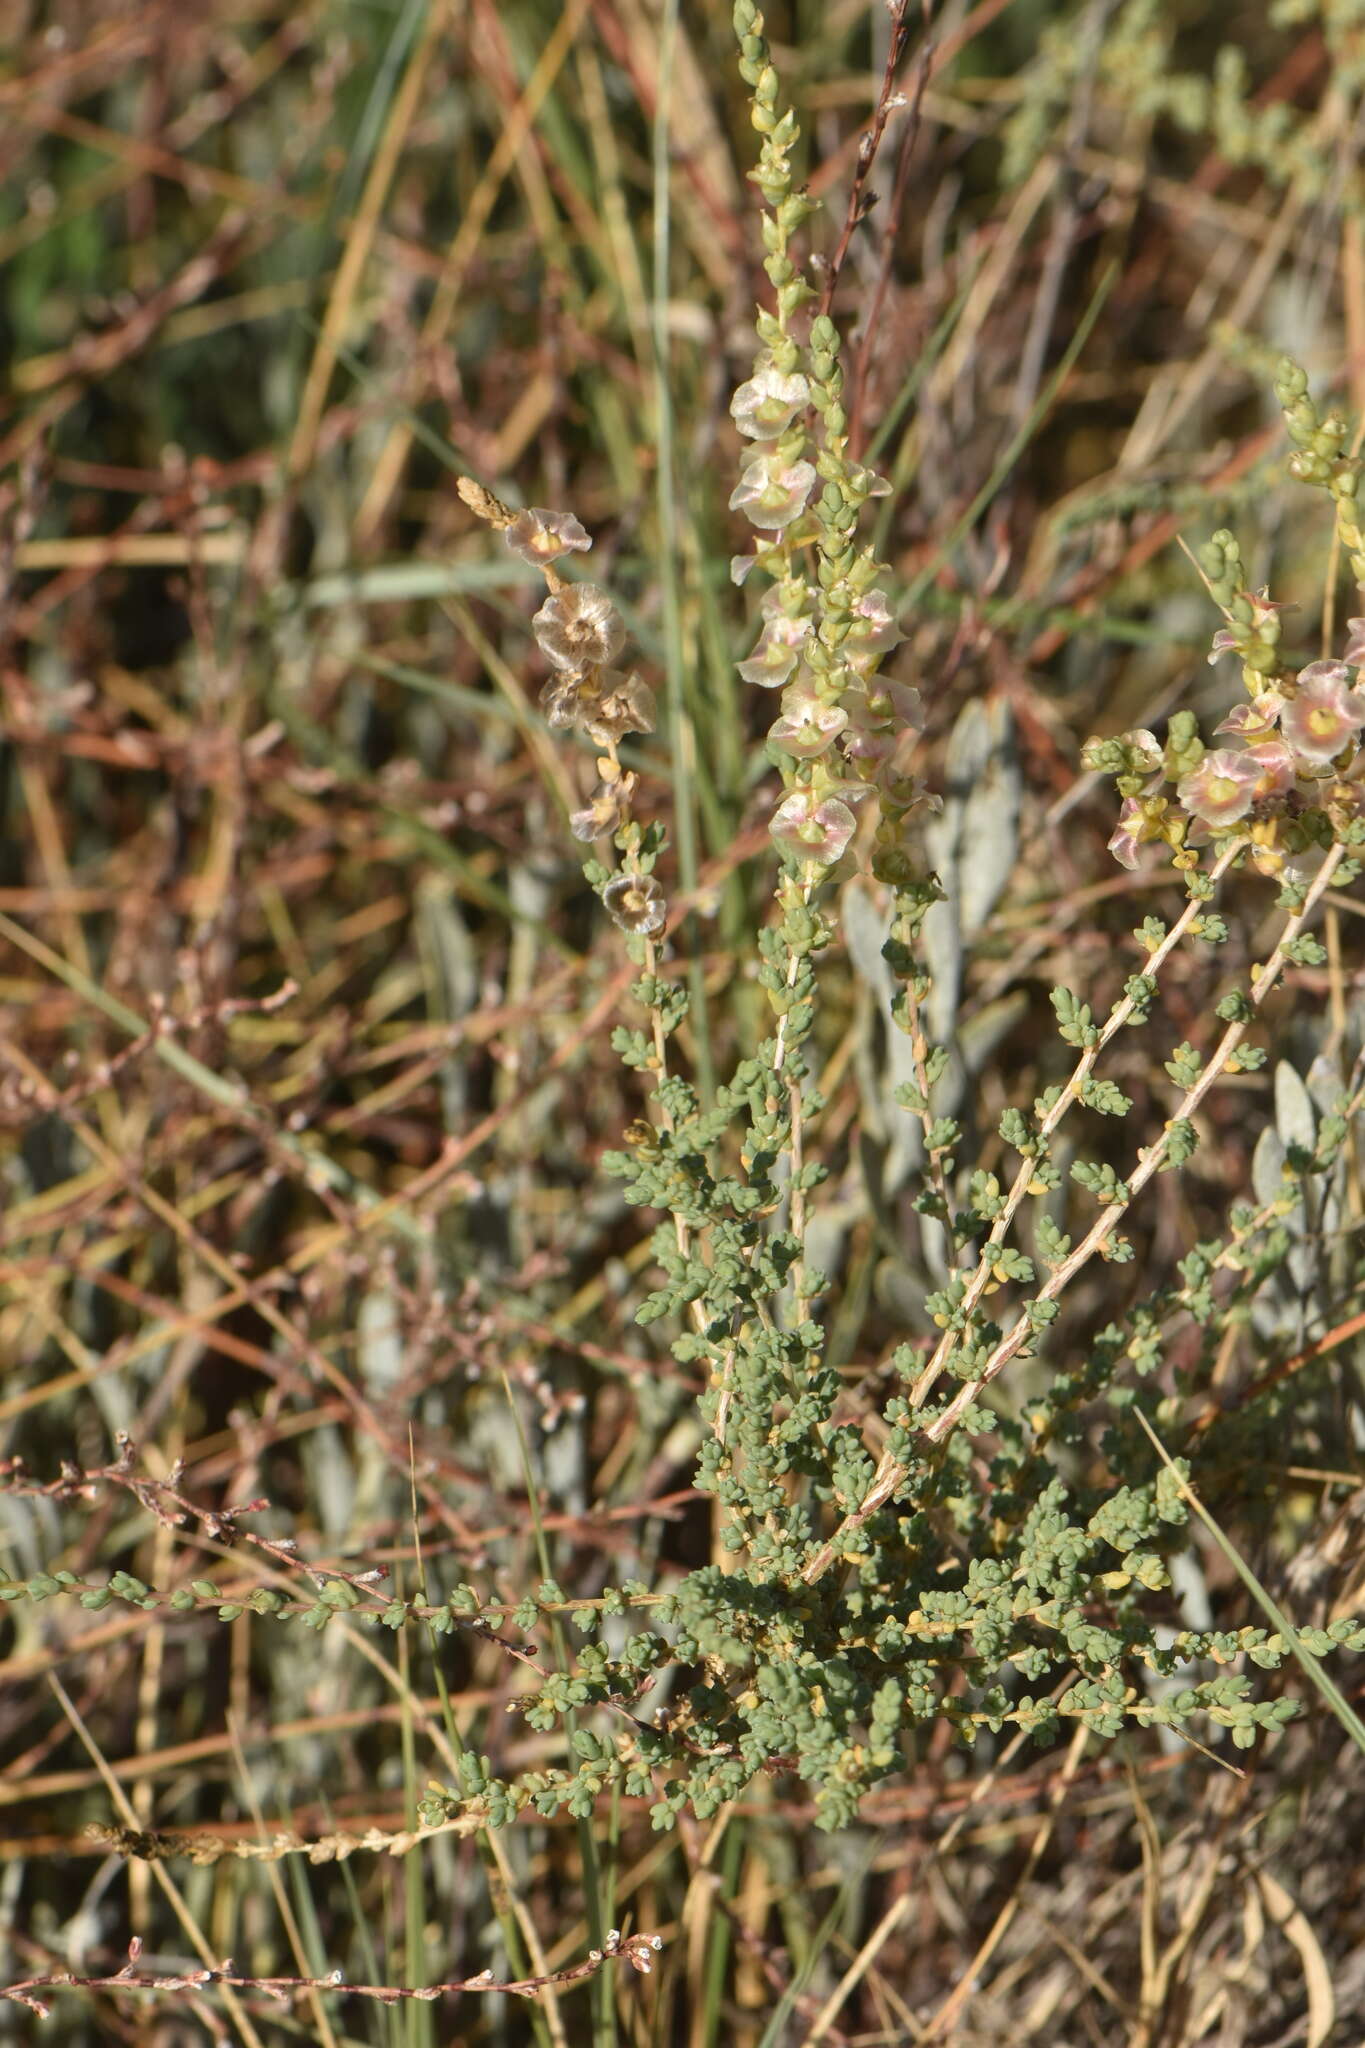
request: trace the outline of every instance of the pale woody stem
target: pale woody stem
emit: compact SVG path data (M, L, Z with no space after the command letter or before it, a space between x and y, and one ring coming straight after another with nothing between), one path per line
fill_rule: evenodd
M1231 1023L1199 1076L1185 1094L1160 1139L1146 1150L1130 1179L1126 1199L1108 1205L1082 1241L1050 1275L1034 1299L1040 1301L1056 1299L1074 1277L1103 1246L1135 1198L1159 1170L1169 1149L1171 1124L1192 1116L1215 1081L1220 1078L1249 1027L1244 1022ZM1021 1313L1008 1333L998 1343L978 1377L963 1385L941 1416L925 1430L925 1441L941 1445L980 1393L1020 1351L1033 1332L1027 1316ZM908 1469L888 1455L884 1457L861 1505L811 1559L801 1574L805 1583L815 1583L836 1559L838 1545L890 1499ZM1343 847L1333 847L1312 883L1301 909L1289 919L1272 955L1255 980L1250 991L1251 1006L1258 1010L1284 969L1285 947L1301 933L1344 855ZM1189 923L1188 910L1150 964L1156 966ZM1215 878L1224 871L1241 846L1225 854L1213 872ZM1087 1055L1098 1053L1109 1030ZM1197 915L1204 904L1188 906Z
M1038 1136L1043 1142L1050 1138L1075 1102L1101 1056L1118 1033L1128 1024L1136 1007L1134 998L1125 995L1102 1028L1094 1045L1084 1050L1058 1098L1039 1126ZM976 1270L968 1284L961 1307L963 1315L970 1315L984 1294L994 1274L991 1253L1002 1244L1031 1185L1035 1170L1034 1158L1025 1158L986 1240ZM1154 979L1191 927L1208 909L1207 900L1190 900L1162 942L1149 957L1143 972ZM956 1332L946 1330L911 1393L911 1406L921 1408L956 1346ZM1240 845L1226 851L1212 869L1210 879L1217 884L1241 849Z

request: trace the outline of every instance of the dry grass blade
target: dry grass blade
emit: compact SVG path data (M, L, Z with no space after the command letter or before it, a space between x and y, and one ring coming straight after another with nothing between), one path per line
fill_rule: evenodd
M1258 1870L1256 1881L1271 1920L1297 1952L1302 1966L1308 2002L1306 2048L1325 2048L1333 2035L1336 2013L1331 1971L1307 1917L1286 1889L1268 1871Z

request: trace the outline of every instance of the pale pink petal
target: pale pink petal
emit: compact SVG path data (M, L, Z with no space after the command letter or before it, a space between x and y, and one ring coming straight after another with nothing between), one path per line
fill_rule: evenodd
M1215 729L1216 734L1227 734L1251 741L1270 737L1274 732L1285 701L1281 693L1273 689L1263 692L1251 702L1235 707Z
M1298 692L1281 713L1280 731L1300 762L1310 766L1325 766L1352 741L1365 723L1365 697L1351 688L1351 672L1344 663L1316 662L1300 671Z
M1255 800L1261 800L1282 794L1292 787L1296 779L1294 758L1290 747L1281 740L1273 739L1253 744L1246 749L1246 759L1255 765L1258 772L1254 792Z
M810 386L805 376L798 373L783 375L770 365L758 370L753 378L738 387L731 401L730 411L741 433L756 440L774 440L784 433L793 420L810 402Z
M750 656L737 664L739 673L746 681L763 688L780 687L787 683L797 666L801 649L810 637L813 622L807 617L793 618L779 614L768 617Z
M1206 752L1197 767L1178 784L1179 800L1189 814L1214 828L1228 826L1244 817L1254 801L1259 770L1246 753L1220 749Z
M817 478L814 467L803 460L783 465L774 454L760 456L747 466L729 501L731 509L742 509L753 525L762 529L782 529L790 525L805 509Z
M770 829L779 846L789 857L821 866L831 866L840 858L854 832L856 819L845 803L836 797L826 797L817 802L812 791L798 790L791 793L774 813Z
M769 737L782 751L799 759L815 758L826 752L847 723L847 713L839 706L822 703L812 692L789 691L784 698L782 714L769 730Z

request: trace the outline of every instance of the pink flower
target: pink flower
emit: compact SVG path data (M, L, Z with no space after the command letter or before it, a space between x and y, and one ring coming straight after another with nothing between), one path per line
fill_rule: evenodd
M769 365L758 370L755 376L737 389L730 404L730 411L741 433L755 440L776 440L810 401L810 385L803 374L784 375Z
M1180 802L1189 814L1214 828L1225 827L1244 817L1255 799L1260 771L1248 752L1219 749L1205 753L1197 767L1179 782L1177 792Z
M1365 618L1351 618L1347 620L1348 636L1342 658L1344 662L1353 666L1365 666Z
M865 679L857 693L851 693L852 716L872 728L888 726L898 731L920 731L923 724L923 703L918 689L889 677L876 676Z
M1163 838L1160 820L1167 807L1165 799L1145 800L1133 796L1123 800L1116 828L1108 844L1108 850L1120 864L1133 871L1138 867L1138 849L1142 844Z
M1219 629L1213 636L1208 662L1213 665L1224 651L1240 652L1247 636L1247 629L1234 629L1225 627Z
M771 591L765 596L763 608L768 616L751 655L737 665L740 675L748 682L764 688L782 687L789 680L797 666L801 648L810 636L812 625L809 617L790 617L769 604L777 593Z
M1365 698L1351 688L1351 676L1346 664L1339 662L1314 662L1300 672L1298 692L1281 713L1280 730L1301 764L1325 766L1348 744L1365 724Z
M1344 664L1338 660L1322 659L1307 664L1299 673L1298 680L1300 685L1330 682L1341 682L1350 685L1350 678L1343 674Z
M818 799L811 789L799 789L788 795L775 811L770 828L773 837L783 852L796 861L831 867L840 858L855 830L855 818L848 805L833 795Z
M1283 794L1292 787L1295 781L1295 763L1291 748L1277 737L1249 746L1246 750L1246 759L1254 764L1257 770L1254 798L1258 801Z
M886 677L869 677L844 693L842 700L850 722L841 744L846 758L851 761L882 762L892 755L903 732L919 730L922 723L922 707L919 691Z
M769 730L768 736L782 751L799 759L815 758L824 753L847 724L847 713L837 705L822 703L812 690L791 689L784 695L782 714Z
M854 604L851 628L840 650L842 657L862 674L875 665L875 659L901 642L904 637L889 609L885 595L880 589L872 589Z
M851 763L880 763L886 761L895 751L898 737L893 728L886 726L869 727L860 722L855 715L851 715L849 725L842 737L841 745L845 759Z
M775 454L763 454L746 467L729 501L731 509L742 509L752 524L763 529L783 529L792 523L805 508L816 480L816 471L808 461L782 463Z
M911 773L894 759L889 759L878 766L875 779L877 789L884 805L896 812L905 813L922 805L935 812L942 812L943 799L929 790L921 778Z
M1269 738L1275 731L1285 700L1279 691L1271 689L1263 692L1251 702L1235 707L1215 729L1215 733L1233 735L1249 742Z
M588 582L569 585L551 595L532 619L534 634L543 651L558 668L571 669L610 665L625 645L625 627L606 590Z
M552 562L569 551L590 549L593 542L585 529L574 515L538 508L528 508L516 514L504 531L505 543L523 560L534 567Z

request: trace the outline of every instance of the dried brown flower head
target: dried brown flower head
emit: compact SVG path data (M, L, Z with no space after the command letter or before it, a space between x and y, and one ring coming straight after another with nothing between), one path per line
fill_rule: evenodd
M666 917L666 906L662 890L653 877L621 872L608 883L603 893L603 900L610 915L620 928L634 934L653 936L663 929Z

